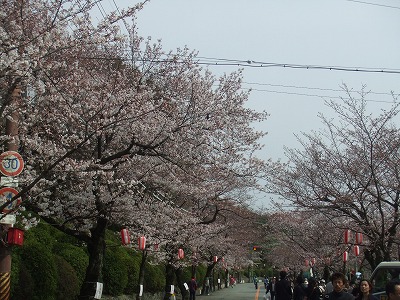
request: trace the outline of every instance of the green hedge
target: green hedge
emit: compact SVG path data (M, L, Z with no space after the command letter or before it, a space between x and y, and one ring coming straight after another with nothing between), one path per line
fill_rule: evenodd
M82 242L57 230L42 221L38 226L26 231L23 247L13 247L12 254L11 287L11 299L16 300L70 300L75 299L78 294L85 275L89 260L86 247ZM140 265L143 254L127 247L120 247L119 235L114 232L108 231L106 235L106 250L103 263L103 281L104 285L103 294L115 296L136 294L138 286ZM163 292L165 285L165 266L151 264L151 257L147 259L144 281L144 293L154 293ZM198 266L196 274L197 279L204 278L206 267ZM190 268L184 268L183 273L183 280L188 281L190 277Z

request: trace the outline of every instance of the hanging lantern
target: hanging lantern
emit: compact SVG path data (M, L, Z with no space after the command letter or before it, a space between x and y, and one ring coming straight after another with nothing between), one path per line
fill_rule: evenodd
M14 245L21 246L23 245L24 237L24 231L18 228L12 227L13 228L9 228L7 234L7 244L10 245Z
M349 243L351 236L351 232L348 228L346 231L345 229L344 236L344 243L347 244Z
M141 251L145 250L146 246L146 238L143 236L142 236L138 238L138 242L139 250L143 250Z
M356 244L361 245L363 240L363 236L362 233L358 232L356 234Z
M354 251L355 256L359 256L360 252L359 246L357 245L355 245L353 249Z
M307 259L306 258L304 262L306 267L310 266L309 265L309 260Z
M129 233L127 229L122 229L120 233L121 233L121 240L123 245L127 245L130 244L130 238Z
M213 258L213 262L216 263L218 262L218 256L214 256Z
M184 257L184 250L180 248L178 250L178 259L183 259Z
M348 260L348 253L346 250L343 254L343 262L347 262Z

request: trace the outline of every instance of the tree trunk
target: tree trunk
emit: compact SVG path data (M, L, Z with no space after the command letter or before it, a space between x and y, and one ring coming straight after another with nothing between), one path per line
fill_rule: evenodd
M105 250L105 230L106 230L108 221L104 218L98 218L96 226L91 230L91 239L87 246L89 254L89 264L86 271L85 279L80 291L79 299L84 300L88 300L93 299L96 291L96 286L97 282L101 282L102 278L102 273L103 261Z
M188 298L188 291L184 285L185 281L182 275L183 275L183 271L182 268L177 268L175 272L177 281L177 284L180 290L182 296L182 300L187 300Z
M166 266L166 282L164 300L170 300L171 298L171 286L174 285L174 278L175 280L174 272L174 268L172 265L168 263Z
M136 300L141 300L142 296L140 296L140 287L143 286L144 281L145 267L146 262L148 253L147 251L143 251L141 264L140 266L138 284L136 298Z
M208 265L205 277L203 281L201 295L208 294L206 293L210 292L211 286L211 277L212 271L215 265L215 263L211 263L213 264ZM206 280L208 280L208 288L206 288Z

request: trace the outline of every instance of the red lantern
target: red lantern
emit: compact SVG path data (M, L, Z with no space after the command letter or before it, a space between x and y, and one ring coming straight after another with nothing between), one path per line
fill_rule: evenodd
M16 245L21 246L23 245L24 235L24 231L20 229L12 227L13 228L9 228L7 234L7 244L12 245Z
M347 244L349 243L351 236L351 232L348 228L346 231L345 229L344 236L344 243Z
M121 233L121 237L122 243L123 245L127 245L130 244L130 238L129 233L127 229L122 229L120 233Z
M216 263L218 262L218 256L214 256L213 258L213 262Z
M358 256L360 254L360 250L358 245L354 246L354 250L353 248L355 256Z
M307 259L306 258L304 262L306 267L310 266L309 265L309 260Z
M348 253L346 250L343 254L343 262L347 262L348 258Z
M138 240L139 250L141 250L141 251L145 250L146 246L146 238L143 236L139 237Z
M363 240L363 236L362 233L358 232L356 234L356 244L357 244L361 245Z
M183 249L179 248L178 251L178 259L183 259L184 257L184 253Z

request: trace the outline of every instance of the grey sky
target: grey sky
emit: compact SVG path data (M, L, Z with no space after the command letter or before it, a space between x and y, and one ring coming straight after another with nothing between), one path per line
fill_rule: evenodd
M274 0L151 0L138 15L137 22L139 34L144 37L151 36L154 41L160 38L166 51L186 46L190 49L198 51L200 57L223 59L304 65L337 66L367 69L375 68L400 70L400 0L370 0L366 1L344 0ZM244 67L244 87L253 88L248 105L257 110L265 110L271 114L270 118L258 127L269 133L263 141L265 148L262 157L275 159L284 158L283 146L296 147L297 143L294 135L322 127L316 114L328 111L322 102L326 99L345 96L344 92L337 92L343 82L355 90L360 90L363 84L374 93L400 93L400 74L371 73L273 67L264 68L256 67ZM392 97L387 95L371 94L366 98L372 100L369 104L371 111L388 108L390 104L378 101L391 101ZM216 74L234 71L239 67L208 66ZM126 7L128 1L114 0L104 0L103 5Z

